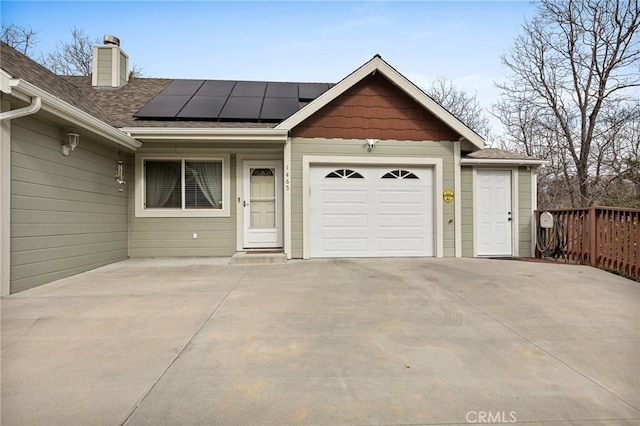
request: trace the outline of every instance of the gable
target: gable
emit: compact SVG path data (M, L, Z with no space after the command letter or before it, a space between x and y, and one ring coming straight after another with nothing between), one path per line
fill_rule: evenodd
M458 140L461 136L440 119L405 93L380 73L365 77L319 110L296 126L291 131L292 137L360 139L388 139L421 141L426 140L440 141L445 140Z

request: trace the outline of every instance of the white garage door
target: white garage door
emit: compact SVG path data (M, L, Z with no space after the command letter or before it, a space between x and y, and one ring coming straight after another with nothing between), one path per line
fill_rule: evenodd
M382 257L405 256L433 256L433 169L426 167L340 166L315 166L310 168L310 257Z

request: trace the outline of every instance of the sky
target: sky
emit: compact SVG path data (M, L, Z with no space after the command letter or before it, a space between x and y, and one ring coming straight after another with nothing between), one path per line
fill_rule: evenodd
M377 54L420 87L425 88L433 78L443 77L452 80L456 87L475 95L486 109L498 99L494 83L505 80L507 72L499 57L511 47L525 19L534 15L535 7L527 1L287 1L226 1L70 1L0 1L0 15L3 23L27 27L39 32L32 56L54 50L57 42L70 39L70 32L75 26L99 41L105 33L118 37L131 62L141 68L144 77L286 81L337 82Z

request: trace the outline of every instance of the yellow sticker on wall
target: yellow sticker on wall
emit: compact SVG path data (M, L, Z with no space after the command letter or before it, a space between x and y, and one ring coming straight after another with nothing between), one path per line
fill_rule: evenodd
M445 202L445 203L449 204L453 201L454 197L454 191L449 189L443 191L443 198Z

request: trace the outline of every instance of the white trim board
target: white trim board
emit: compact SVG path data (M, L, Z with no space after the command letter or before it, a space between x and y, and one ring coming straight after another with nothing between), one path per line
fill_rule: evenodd
M3 120L0 124L0 296L5 296L10 294L10 269L11 265L10 261L11 255L10 231L11 225L10 217L11 185L11 120ZM9 103L4 101L1 103L9 109Z
M443 257L444 248L443 231L443 201L441 196L443 188L443 159L441 158L383 157L334 156L303 155L302 160L303 238L303 259L309 259L310 255L310 183L309 170L311 165L328 164L335 164L380 165L398 165L433 166L434 208L435 230L436 239L435 250L435 257Z

